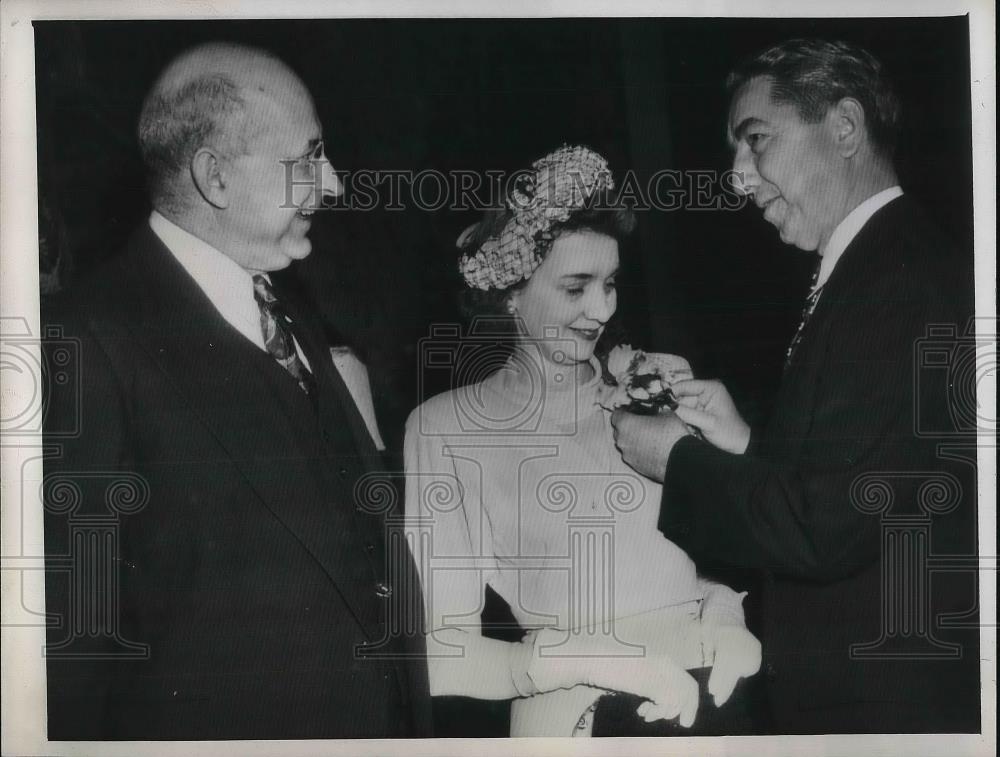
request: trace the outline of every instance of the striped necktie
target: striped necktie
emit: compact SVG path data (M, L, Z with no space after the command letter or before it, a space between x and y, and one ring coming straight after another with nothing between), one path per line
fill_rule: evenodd
M820 268L820 263L818 263L810 281L810 292L804 305L799 325L791 342L786 353L784 368L787 371L791 364L792 359L801 341L803 334L821 295L823 286L816 287Z
M315 392L315 381L313 376L300 359L296 349L290 326L291 322L279 303L267 278L261 274L253 275L254 296L260 310L260 321L266 350L297 382L302 391L311 397Z

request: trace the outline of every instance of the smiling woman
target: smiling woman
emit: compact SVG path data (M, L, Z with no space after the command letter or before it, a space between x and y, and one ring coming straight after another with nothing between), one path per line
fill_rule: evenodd
M636 694L613 735L630 735L641 720L662 722L663 735L712 732L713 710L728 701L739 679L756 672L760 658L759 642L744 627L741 594L699 578L691 559L655 529L660 485L631 471L615 449L608 413L598 403L604 370L594 351L617 307L618 242L635 226L630 212L604 203L614 185L603 157L583 147L564 147L540 159L509 200L506 213L492 214L460 237L462 274L478 301L504 310L516 333L512 355L484 378L429 399L409 416L405 441L407 523L423 587L427 614L429 675L432 695L511 700L510 736L591 736L598 702L607 692ZM488 586L504 599L525 636L520 642L485 637L478 615ZM699 716L699 676L716 698ZM750 727L732 718L718 732L735 733ZM457 374L486 373L484 365Z
M575 328L566 335L591 345L579 354L584 362L598 345L606 347L601 338L613 330L608 328L617 304L601 306L592 296L604 290L609 300L614 298L619 248L636 226L636 215L613 199L611 188L604 183L611 175L601 157L592 179L594 186L589 195L577 197L575 207L569 194L564 198L566 205L558 209L560 217L545 225L529 216L538 216L537 208L526 207L519 213L510 207L487 212L481 221L465 230L456 243L464 253L461 266L469 286L462 291L462 308L468 318L500 316L497 328L515 336L527 325L525 319L543 286L558 288L562 304L575 302L585 309L597 307L596 319L578 311L583 318L564 321L565 326ZM586 148L564 148L538 163L554 157L569 156ZM563 261L539 271L535 270L553 254ZM586 257L565 253L580 246L591 252ZM538 234L541 242L535 245L533 234ZM570 314L562 312L557 319L566 319ZM563 179L574 181L568 170ZM539 272L539 284L530 285ZM534 336L542 336L542 330L536 327ZM577 167L576 180L583 181ZM600 157L588 150L586 154Z

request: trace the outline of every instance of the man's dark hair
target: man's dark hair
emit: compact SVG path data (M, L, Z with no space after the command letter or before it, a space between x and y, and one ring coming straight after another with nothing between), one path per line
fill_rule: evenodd
M855 99L863 108L867 130L875 149L885 157L891 158L895 147L900 118L900 105L898 97L883 64L866 50L848 42L813 39L794 39L777 44L742 61L728 76L726 86L731 97L745 83L758 76L768 76L772 82L771 98L775 103L795 105L803 121L814 123L822 119L834 104L846 96Z

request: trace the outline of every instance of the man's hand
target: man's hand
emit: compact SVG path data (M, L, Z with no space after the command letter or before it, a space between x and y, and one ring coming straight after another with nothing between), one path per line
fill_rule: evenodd
M639 473L655 481L662 483L668 458L673 447L677 441L690 433L686 425L673 412L662 412L656 415L637 415L618 408L611 417L616 444L625 462Z
M680 419L700 429L705 439L718 448L736 454L743 454L748 446L750 437L750 428L740 415L724 385L716 380L698 380L692 379L678 382L672 385L672 390L679 403L676 414Z

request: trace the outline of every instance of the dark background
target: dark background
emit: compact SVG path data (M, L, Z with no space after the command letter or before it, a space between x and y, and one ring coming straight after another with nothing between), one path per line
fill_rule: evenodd
M331 162L341 172L363 169L515 170L564 142L587 144L606 156L616 174L631 168L642 178L662 168L725 171L731 164L725 137L725 74L741 57L793 35L839 38L862 44L883 60L896 79L904 104L904 126L897 157L903 187L956 242L955 265L972 266L971 125L967 17L959 17L926 19L738 19L338 20L189 22L35 22L42 294L68 289L117 251L130 231L149 214L134 130L143 97L159 71L180 50L203 40L226 39L269 47L298 71L315 97ZM780 376L783 353L796 326L815 256L781 245L775 230L751 207L735 212L686 210L639 212L639 229L624 250L619 311L635 345L687 355L699 375L723 378L751 420L765 415ZM418 343L433 323L458 322L455 238L478 215L468 211L424 211L411 206L399 211L332 211L316 215L313 254L288 272L314 297L337 332L367 356L386 440L397 447L405 416L420 400L446 387L422 381ZM488 735L485 723L474 723L477 735Z

